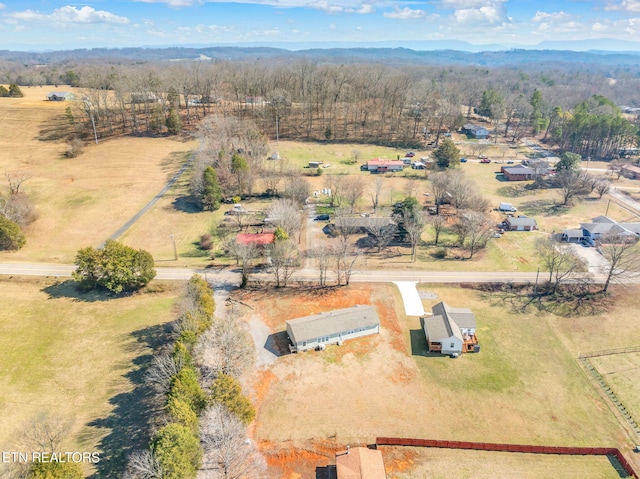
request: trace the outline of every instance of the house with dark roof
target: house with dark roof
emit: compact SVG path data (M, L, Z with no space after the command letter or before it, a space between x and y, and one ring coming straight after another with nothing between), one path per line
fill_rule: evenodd
M537 229L537 224L535 219L530 217L522 216L516 217L507 217L504 222L507 226L504 230L511 231L532 231Z
M622 173L626 178L633 179L640 179L640 167L633 165L625 165L621 167Z
M366 234L369 229L373 229L382 228L394 224L394 223L391 217L359 216L339 216L334 219L334 228L348 234Z
M476 321L475 316L471 310L466 308L453 308L442 301L432 307L432 315L423 317L424 327L424 331L428 346L429 352L434 352L456 356L463 352L479 352L480 348L476 335Z
M63 101L72 100L76 97L70 92L52 92L47 95L47 100L52 101Z
M636 241L640 238L640 223L620 223L606 216L599 216L592 219L591 223L581 223L579 229L571 229L563 230L562 235L562 239L569 242L584 242L594 247L597 240L606 235L618 238L628 238L629 240Z
M380 333L380 320L374 307L369 305L357 305L350 308L341 309L286 321L287 331L290 342L289 348L293 352L302 352L312 349L324 349L325 345L336 344L341 345L344 341Z
M468 136L477 139L487 139L489 135L489 131L485 128L471 123L468 123L463 126L463 132Z
M346 452L336 453L336 473L337 479L386 479L386 474L382 454L380 450L363 447L355 447L353 448L347 448Z

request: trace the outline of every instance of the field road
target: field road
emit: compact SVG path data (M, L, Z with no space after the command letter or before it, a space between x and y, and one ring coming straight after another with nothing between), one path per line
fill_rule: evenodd
M356 270L350 281L354 283L404 281L415 281L427 283L517 283L536 282L537 272L445 272L386 270ZM199 269L156 267L157 280L187 280L195 273L203 275L209 282L239 284L240 273L233 268L219 268ZM34 276L54 278L70 278L75 267L71 265L36 263L0 263L0 275L13 276ZM294 274L293 281L316 282L319 274L317 270L306 268L298 271ZM264 281L272 279L270 274L259 272L251 275L251 279ZM603 282L604 278L600 275L589 273L583 275L590 278L597 283ZM640 274L624 279L628 283L640 283ZM545 281L549 273L539 272L539 282Z

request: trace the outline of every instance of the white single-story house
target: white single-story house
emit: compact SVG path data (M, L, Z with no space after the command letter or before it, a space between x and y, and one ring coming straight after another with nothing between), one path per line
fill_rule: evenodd
M310 349L323 348L327 345L334 344L341 344L345 341L379 333L380 323L375 307L368 305L357 305L352 307L318 314L286 321L288 337L291 343L289 347L292 352L303 352Z
M475 332L476 330L476 320L472 310L465 308L453 308L442 301L432 307L432 315L423 318L424 324L424 330L429 352L436 352L456 356L463 352L479 352L480 348Z
M52 92L47 95L47 100L52 101L63 101L72 100L76 97L70 92Z
M373 160L368 160L365 164L361 165L361 170L370 172L375 173L396 172L403 171L405 165L404 161L400 160L387 160L375 159Z
M349 448L344 452L336 453L336 473L337 479L386 479L386 473L383 459L381 451L364 447L357 447Z
M579 242L583 241L592 246L596 246L596 241L603 235L614 235L618 237L628 237L636 240L640 238L640 223L619 223L612 219L606 216L599 216L592 219L591 223L581 223L579 229L571 229L563 230L562 235L562 239L568 242Z

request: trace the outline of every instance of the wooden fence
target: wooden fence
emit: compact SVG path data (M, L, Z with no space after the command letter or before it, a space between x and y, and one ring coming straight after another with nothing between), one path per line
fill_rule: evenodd
M628 476L636 479L640 479L627 460L617 448L568 447L527 445L471 442L434 440L428 439L394 438L389 437L378 437L376 440L376 446L397 446L428 447L503 452L512 452L536 454L579 455L612 456L617 460Z

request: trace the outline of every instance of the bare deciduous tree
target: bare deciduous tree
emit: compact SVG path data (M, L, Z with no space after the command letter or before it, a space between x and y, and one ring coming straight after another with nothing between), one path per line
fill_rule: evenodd
M153 453L149 450L137 450L130 454L128 457L126 470L124 475L124 479L161 479L163 476L163 471L159 462Z
M316 258L316 263L319 273L319 286L325 286L327 279L327 274L332 256L332 251L328 244L323 244L318 247L314 248L312 255Z
M570 204L573 198L583 189L583 185L578 174L571 170L566 170L556 174L556 180L560 189L560 193L563 201L562 206L566 206Z
M604 194L605 194L609 193L611 186L611 182L605 179L601 178L596 182L595 189L595 190L598 194L600 199L601 198L602 198Z
M241 281L240 288L246 288L249 278L249 273L253 260L260 255L260 251L258 245L254 243L238 243L235 238L231 238L226 245L229 252L236 260L241 269Z
M324 176L323 183L325 187L330 190L330 194L329 198L331 207L340 207L342 203L343 197L343 185L345 177L343 176L332 174Z
M68 434L71 428L71 422L64 420L57 415L54 415L48 412L41 412L35 417L24 427L20 436L20 440L25 449L42 452L52 452L59 451L65 438Z
M232 317L228 316L214 320L212 327L200 336L194 348L194 355L197 359L198 364L201 365L203 381L208 384L221 372L238 378L254 361L254 349L252 341L246 331L242 330Z
M304 216L299 204L292 199L287 198L274 201L268 211L267 216L271 223L282 228L290 238L293 238L295 234L300 232Z
M458 235L460 246L466 247L470 254L469 258L470 260L477 251L485 246L492 232L493 224L491 218L484 214L476 211L467 210L462 212L456 225L455 229Z
M442 231L446 225L447 221L445 217L439 215L435 215L429 217L428 223L433 227L434 231L434 244L437 246L439 242L440 235Z
M629 235L615 234L602 235L599 239L597 244L603 256L609 264L603 268L602 272L605 276L605 280L602 291L603 293L607 293L609 287L612 282L623 280L631 274L640 271L640 254L637 241L637 237Z
M201 442L204 452L204 457L202 470L206 478L225 479L251 479L260 477L266 468L265 460L258 452L254 442L247 438L246 429L239 419L227 410L224 406L218 404L205 409L201 421Z
M397 225L393 223L389 224L384 224L380 222L366 228L367 232L371 238L379 253L385 248L386 248L393 239L397 233L398 229Z
M332 241L332 254L335 261L334 264L334 271L336 275L337 284L341 285L343 281L345 285L349 285L350 279L353 273L353 269L356 262L359 257L359 251L353 242L346 236L341 236Z
M422 211L417 206L410 212L406 212L403 221L403 225L411 246L411 256L412 262L416 262L416 256L417 246L421 239L422 234L426 226L426 220Z
M549 236L544 238L538 238L536 242L536 250L549 274L548 282L553 288L552 292L555 294L562 283L569 280L575 276L576 272L580 270L582 263L573 251L567 247L560 245Z
M8 182L9 186L9 190L11 195L20 193L20 189L23 183L33 177L27 173L22 172L18 172L12 173L5 172L5 176Z
M382 178L378 176L375 180L374 184L370 186L370 196L374 212L376 212L380 202L380 197L382 196L384 189L384 182Z
M169 390L172 377L179 373L181 369L185 366L183 355L173 355L169 353L162 353L154 356L150 367L147 369L145 377L145 382L151 384L164 394Z
M300 266L299 254L295 245L289 240L277 241L271 245L268 250L271 262L271 268L274 278L277 287L286 287L288 282L293 274Z
M300 206L304 205L310 194L311 188L309 181L297 175L288 178L285 184L283 196L292 200Z

